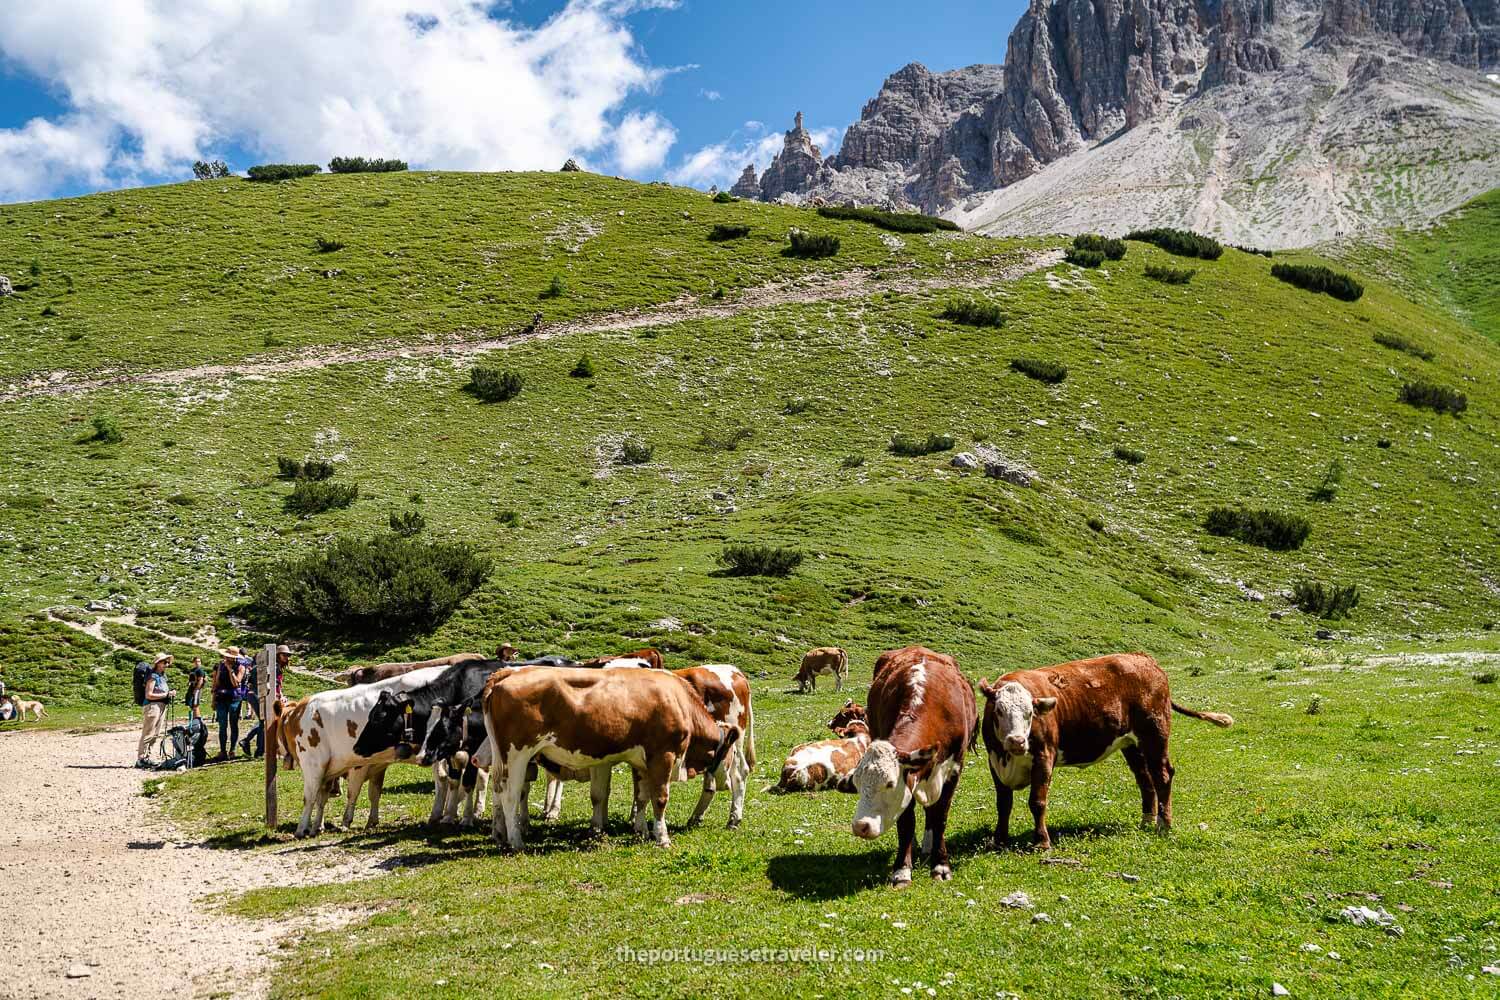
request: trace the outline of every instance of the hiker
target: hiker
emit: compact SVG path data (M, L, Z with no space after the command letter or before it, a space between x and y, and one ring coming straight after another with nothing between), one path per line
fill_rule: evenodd
M192 667L188 672L188 688L186 698L186 704L190 713L190 718L201 720L201 696L202 690L206 683L206 673L202 665L201 657L195 656L192 662Z
M230 646L221 651L221 660L215 672L213 687L213 702L218 730L220 752L215 761L221 762L232 758L234 745L238 742L240 709L245 693L246 670L240 664L240 651L238 647Z
M252 663L248 679L249 699L256 714L257 721L255 726L239 743L243 753L249 757L249 743L254 739L256 746L255 757L259 758L264 756L264 720L259 695L259 656ZM290 661L291 651L284 643L276 647L277 664L269 704L273 705L280 699L285 671Z
M167 707L173 695L166 673L172 662L172 657L165 653L157 653L152 662L143 695L141 733L138 744L136 768L147 768L151 766L150 753L154 745L162 740Z

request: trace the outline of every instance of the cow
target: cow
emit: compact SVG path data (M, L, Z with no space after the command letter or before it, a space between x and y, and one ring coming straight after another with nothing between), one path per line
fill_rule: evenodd
M398 662L390 662L353 668L345 676L348 686L369 684L415 670L431 667L456 665L485 659L484 654L466 652L420 661Z
M848 654L840 647L819 647L807 651L803 656L796 678L799 692L816 691L816 679L819 674L833 674L835 681L835 691L841 690L848 674Z
M895 820L899 845L890 881L895 889L911 884L917 803L926 810L922 852L929 857L933 879L952 879L944 833L950 807L977 720L974 692L952 657L917 645L884 652L878 657L868 699L870 742L850 778L859 797L852 826L854 836L874 840Z
M845 703L828 724L828 728L834 732L838 732L855 722L864 723L868 732L868 716L864 707L851 699Z
M428 823L458 824L465 828L473 826L479 804L484 801L491 761L490 747L476 699L460 704L435 706L417 758L418 765L435 768L438 776L433 810ZM457 812L460 801L464 802L464 818L459 822Z
M799 791L837 790L851 793L855 791L851 778L854 769L871 743L868 724L861 720L855 720L835 729L838 738L805 743L795 747L784 763L779 782L767 790L777 794Z
M628 762L637 776L636 798L641 808L636 817L636 833L646 836L645 804L649 802L654 810L657 846L671 846L664 818L673 778L718 771L740 735L738 729L715 721L688 684L664 671L634 668L607 670L547 668L527 670L501 669L490 678L483 695L484 720L492 751L491 784L498 806L493 810L492 835L502 849L519 850L524 846L523 817L527 767L536 759L577 771L593 768L593 829L602 831L608 798L601 794L601 765Z
M1029 803L1035 825L1035 845L1046 851L1052 846L1046 823L1046 808L1052 773L1055 766L1088 767L1120 749L1142 792L1142 824L1164 833L1171 828L1171 785L1174 772L1168 751L1172 711L1226 728L1234 724L1231 715L1186 709L1171 700L1167 675L1150 656L1140 653L1110 655L1004 674L992 685L981 679L979 686L985 700L982 729L996 794L997 814L993 845L999 850L1009 844L1009 822L1015 790L1030 787Z
M625 653L596 657L580 662L578 666L586 668L600 668L624 660L642 660L646 666L656 669L663 669L663 661L661 653L653 648L646 648Z
M371 684L316 693L291 704L279 700L272 707L269 735L272 751L282 753L287 768L303 771L303 810L295 834L300 838L322 831L324 806L340 775L351 774L343 824L350 827L360 786L368 778L370 785L369 827L379 825L378 810L385 770L397 757L395 745L384 744L372 755L356 749L378 701L428 684L453 667L438 666L412 671Z

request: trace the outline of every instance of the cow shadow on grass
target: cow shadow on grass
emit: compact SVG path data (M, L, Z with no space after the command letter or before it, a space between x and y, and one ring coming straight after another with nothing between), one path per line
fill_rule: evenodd
M767 864L767 879L778 889L804 899L824 900L847 897L861 891L879 887L887 883L894 858L894 839L892 842L857 854L835 855L812 853L783 854L772 857Z

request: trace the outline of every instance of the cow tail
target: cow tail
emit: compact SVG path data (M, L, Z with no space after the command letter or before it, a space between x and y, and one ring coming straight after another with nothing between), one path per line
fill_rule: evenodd
M266 726L266 742L273 755L280 754L283 758L283 767L288 770L295 770L296 762L289 741L285 740L284 729L285 699L278 698L270 705L270 718Z
M1172 710L1183 715L1211 723L1222 728L1227 728L1233 725L1234 720L1230 715L1223 713L1199 711L1183 707L1173 701L1171 705Z
M754 709L747 704L744 739L742 750L746 762L752 770L757 763L754 734Z
M842 679L847 680L848 676L848 655L846 650L840 647L839 652L840 661L839 668Z

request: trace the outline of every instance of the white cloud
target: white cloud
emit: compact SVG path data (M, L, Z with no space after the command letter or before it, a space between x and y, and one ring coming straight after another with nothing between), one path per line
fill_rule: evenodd
M670 124L653 112L644 114L632 113L626 116L615 130L614 143L617 161L622 170L631 175L659 167L664 161L668 151L676 139L676 131Z
M575 0L538 28L501 20L488 0L212 0L188 5L171 0L51 0L17 7L0 19L0 53L12 68L37 79L60 98L66 113L0 132L0 200L44 195L71 182L103 187L145 177L185 176L192 160L237 144L266 159L324 162L333 155L399 156L416 165L462 169L552 169L571 156L614 154L625 171L657 166L676 132L656 114L619 115L630 94L651 90L665 71L647 65L622 17L637 10L672 8L676 0Z
M721 101L722 95L718 90L708 89L699 89L699 96L711 102Z
M704 188L714 185L724 188L734 184L747 164L754 164L759 175L784 146L784 134L779 131L760 136L735 134L725 141L702 147L677 165L669 174L670 181L681 185ZM843 130L837 128L809 129L814 143L826 157L841 139ZM756 132L748 126L759 122L748 122L743 132Z

